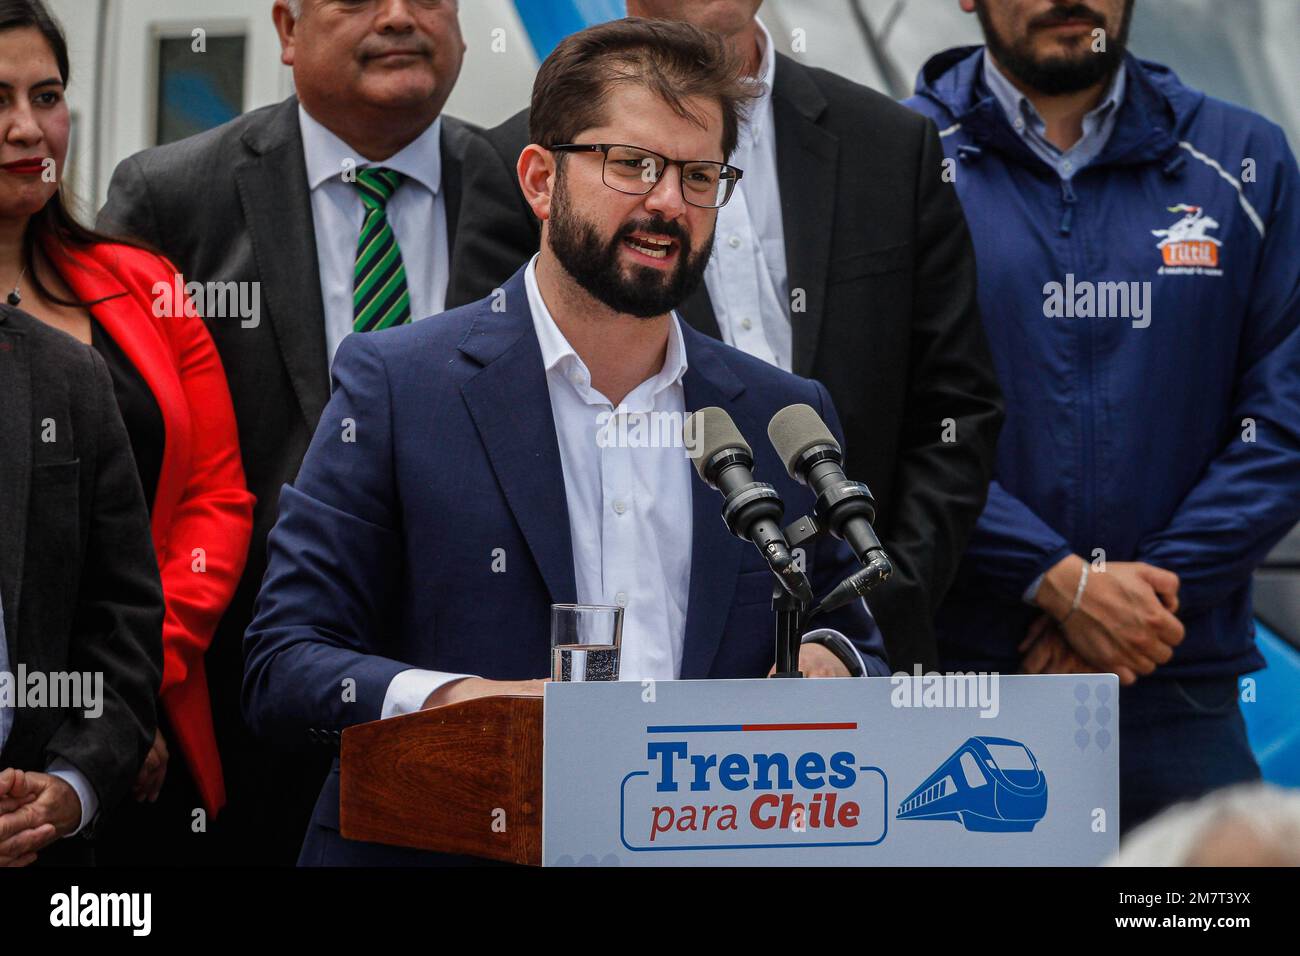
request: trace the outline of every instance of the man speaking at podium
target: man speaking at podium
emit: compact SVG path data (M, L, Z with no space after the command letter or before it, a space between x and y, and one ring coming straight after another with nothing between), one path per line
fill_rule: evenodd
M727 165L751 88L721 40L683 23L626 19L598 26L566 38L541 66L532 93L530 139L518 160L519 185L543 225L541 252L495 295L421 323L346 338L333 365L334 390L295 484L283 490L278 523L269 540L269 566L246 639L245 712L254 731L293 745L352 725L489 694L539 693L549 666L549 605L576 602L626 605L621 668L622 679L761 678L774 666L773 577L759 551L728 532L719 514L723 499L694 475L682 445L657 441L667 430L656 424L708 406L722 408L751 441L756 479L773 484L794 516L812 509L812 496L789 477L763 435L773 414L788 404L810 404L839 435L839 423L825 389L691 330L672 311L699 283L710 254L717 212L740 173ZM882 639L863 601L856 601L824 618L802 647L798 666L812 676L886 675ZM307 864L447 863L448 857L343 839L338 832L338 762L317 803L299 862ZM848 546L823 537L807 547L806 570L819 598L857 568Z

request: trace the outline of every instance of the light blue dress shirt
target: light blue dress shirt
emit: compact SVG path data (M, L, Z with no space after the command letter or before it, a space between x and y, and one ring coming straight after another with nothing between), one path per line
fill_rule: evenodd
M310 191L323 305L328 360L331 364L341 340L353 332L353 285L357 243L366 212L355 183L343 179L345 171L372 166L386 167L406 177L386 205L386 214L401 251L413 322L443 312L450 265L441 155L441 116L418 137L384 162L369 162L299 106L299 119Z
M1046 138L1046 122L1026 96L1011 83L996 66L986 52L983 56L983 81L1005 112L1008 120L1030 149L1056 171L1062 180L1066 180L1095 160L1105 147L1113 131L1123 99L1126 85L1126 67L1121 63L1106 94L1098 105L1083 118L1083 136L1071 147L1063 152Z

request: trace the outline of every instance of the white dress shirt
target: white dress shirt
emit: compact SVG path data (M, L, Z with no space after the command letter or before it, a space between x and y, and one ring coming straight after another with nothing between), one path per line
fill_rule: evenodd
M47 766L47 773L62 779L71 786L79 799L81 811L78 826L69 836L74 835L84 829L98 812L98 797L84 774L63 757L57 757ZM18 694L17 675L11 671L3 615L3 603L0 599L0 674ZM15 718L9 708L0 700L0 751L2 753ZM0 770L7 769L0 764Z
M565 484L578 604L619 605L625 607L620 660L620 680L675 679L680 675L689 589L693 529L691 464L683 446L649 447L635 440L619 441L617 436L656 435L658 427L636 426L636 418L662 412L684 418L683 378L688 364L677 316L671 315L665 361L660 371L631 391L617 407L591 386L591 373L555 323L536 283L536 255L525 269L525 284L535 332L541 349ZM469 675L413 669L399 673L390 684L381 714L384 718L418 710L431 693L446 682Z
M386 204L386 214L402 255L413 321L443 312L449 277L448 242L444 195L441 189L441 116L416 139L385 161L372 164L299 107L299 115L311 200L324 314L328 358L331 364L339 343L354 330L353 285L357 245L366 212L355 182L343 180L345 171L377 165L402 173L406 178Z
M674 680L680 675L689 589L693 533L692 466L682 444L640 440L640 436L679 435L679 429L661 428L656 420L665 415L670 422L685 421L683 379L688 361L676 315L670 315L665 361L659 372L632 390L617 407L591 386L591 374L552 318L535 281L535 256L524 277L543 359L565 481L578 603L624 606L620 680Z
M752 103L749 120L741 126L737 146L729 161L744 172L727 205L718 210L714 249L705 272L705 282L724 342L788 371L792 369L792 333L789 288L778 177L771 86L775 69L775 49L767 29L757 20L763 59L757 79L763 83L763 94Z
M647 443L617 440L618 436L655 435L661 429L647 425L638 433L636 419L654 413L684 418L685 396L682 381L688 365L678 317L671 314L665 359L660 371L632 390L617 407L591 386L590 372L554 321L536 283L536 254L525 269L525 287L544 366L565 483L578 603L624 606L620 680L678 680L684 645L690 581L693 530L692 467L684 447L647 447ZM466 674L412 669L398 673L390 683L380 715L384 718L417 711L436 689ZM808 637L840 632L818 627ZM866 666L855 646L854 653L863 672Z

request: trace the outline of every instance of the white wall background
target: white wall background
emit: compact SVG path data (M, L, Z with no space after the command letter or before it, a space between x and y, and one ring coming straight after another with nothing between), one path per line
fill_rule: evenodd
M153 144L157 90L157 38L163 34L186 35L199 26L212 35L233 31L246 35L245 110L280 101L292 88L290 71L279 63L279 45L271 19L272 0L47 0L66 28L72 59L72 82L68 93L76 124L69 178L88 209L101 205L112 170L122 158ZM1131 44L1137 54L1172 65L1184 80L1213 94L1255 108L1288 129L1293 148L1300 146L1300 0L1139 0ZM977 19L959 12L958 0L765 0L761 13L780 50L789 53L796 38L804 45L799 59L885 91L888 81L870 51L853 10L856 3L909 92L919 68L930 55L947 47L981 42ZM483 125L495 125L527 104L537 61L511 0L460 0L460 20L467 47L463 71L447 107L449 113Z

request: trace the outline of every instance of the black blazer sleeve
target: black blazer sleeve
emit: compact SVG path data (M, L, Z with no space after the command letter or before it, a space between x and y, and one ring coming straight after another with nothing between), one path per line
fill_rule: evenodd
M133 238L151 245L155 248L162 248L156 217L148 189L148 181L140 168L138 157L132 156L121 161L115 169L110 181L107 199L97 218L96 228L108 235Z
M116 405L111 379L102 359L88 348L80 393L84 419L91 427L93 437L78 445L81 467L83 553L68 650L68 671L103 674L102 715L87 718L83 709L71 709L46 744L46 758L64 757L86 775L98 796L102 810L111 808L127 793L152 742L156 727L155 701L161 684L163 595L150 532L149 517L127 434Z
M915 609L931 620L950 585L969 536L983 508L992 471L997 437L1003 421L1003 405L978 307L975 258L969 230L954 187L942 177L944 156L935 124L927 119L918 147L915 201L915 257L911 341L908 387L893 485L899 492L881 535L888 540L891 557L902 558L901 578L874 593L870 603L883 623L914 616L895 604L908 601L909 584L925 596L925 604ZM934 662L932 646L921 655Z
M457 228L456 248L446 300L448 310L486 297L513 275L540 247L540 224L524 199L517 180L516 167L519 154L529 141L527 128L528 114L526 109L499 126L480 134L467 148L464 169L463 201Z

